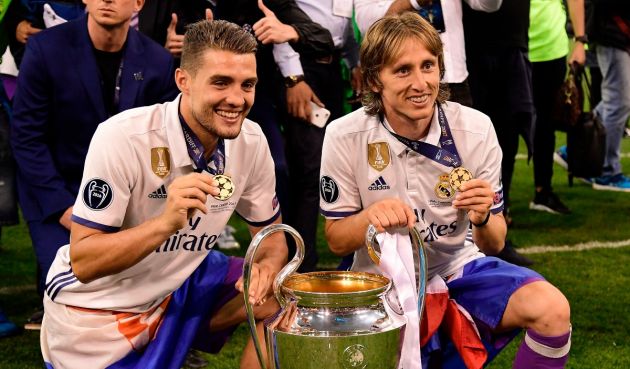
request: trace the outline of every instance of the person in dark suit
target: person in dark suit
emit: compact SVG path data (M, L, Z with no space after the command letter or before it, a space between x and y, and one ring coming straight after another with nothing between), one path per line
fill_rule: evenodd
M158 44L129 27L132 14L140 10L145 0L119 0L107 1L85 0L87 14L75 20L43 31L29 38L21 66L14 100L10 139L17 165L18 197L33 242L40 271L38 291L43 294L45 277L59 247L69 242L70 217L82 176L85 156L91 139L97 125L117 113L130 108L168 101L175 97L178 91L174 82L174 62L169 53ZM111 149L116 150L116 142L111 142Z

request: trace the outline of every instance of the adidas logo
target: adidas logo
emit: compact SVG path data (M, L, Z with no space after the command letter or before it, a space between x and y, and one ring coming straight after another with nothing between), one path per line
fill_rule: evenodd
M387 190L391 187L387 184L382 176L381 176L373 182L367 189L373 191L378 190Z
M160 187L148 195L149 198L159 199L163 199L167 198L167 193L164 185L162 184Z

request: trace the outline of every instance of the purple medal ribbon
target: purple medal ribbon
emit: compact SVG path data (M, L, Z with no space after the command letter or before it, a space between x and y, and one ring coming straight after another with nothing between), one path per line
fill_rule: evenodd
M436 102L438 114L438 120L440 127L441 133L439 141L440 147L421 141L411 140L397 134L386 127L382 115L380 120L386 130L406 146L417 153L446 166L455 168L461 166L461 160L453 140L446 116L440 104Z
M204 147L198 138L186 123L182 115L178 114L184 135L188 153L193 161L196 168L195 171L199 173L205 170L214 175L223 174L225 166L225 157L224 153L225 147L223 138L219 138L216 149L210 158L210 163L207 162L204 157Z

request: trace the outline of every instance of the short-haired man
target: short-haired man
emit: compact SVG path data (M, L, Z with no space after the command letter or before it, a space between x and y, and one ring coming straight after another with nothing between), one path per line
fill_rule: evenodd
M256 39L240 27L225 21L202 21L191 25L185 36L181 66L174 75L181 94L174 101L121 113L100 125L90 145L80 192L73 210L71 243L61 248L48 275L41 343L45 362L52 368L84 368L87 360L92 368L180 368L189 346L214 353L221 347L236 324L245 320L241 279L242 259L228 257L212 249L217 237L235 210L249 223L252 234L258 232L262 226L280 221L278 204L274 191L273 163L265 137L258 126L245 118L253 102L256 82ZM256 317L262 318L274 312L278 305L270 296L273 277L286 261L287 253L283 234L274 234L265 241L255 265L249 299L255 306ZM241 361L241 368L254 368L258 366L253 345L248 343Z
M440 276L446 281L450 296L472 316L483 337L488 332L494 337L517 328L527 328L527 335L514 363L516 368L532 368L543 363L549 368L562 367L566 361L570 336L569 305L562 293L534 272L482 254L497 254L503 245L506 227L502 214L500 170L501 152L490 120L480 112L446 100L447 96L440 83L444 70L442 44L436 30L416 13L406 13L399 16L386 17L376 22L367 33L361 47L360 60L363 71L364 107L330 124L324 142L321 172L321 209L326 218L326 237L333 252L342 256L355 251L353 269L378 272L363 246L366 229L370 223L380 231L394 232L401 227L416 227L427 247L429 278ZM460 183L457 174L470 179Z

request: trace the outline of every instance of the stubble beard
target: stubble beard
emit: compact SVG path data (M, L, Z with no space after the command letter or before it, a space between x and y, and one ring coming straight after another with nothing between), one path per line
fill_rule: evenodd
M240 133L243 121L241 121L238 127L234 132L228 129L222 132L217 127L212 118L214 112L212 108L211 108L204 112L203 117L211 117L208 119L204 119L197 114L194 110L191 110L193 118L209 133L214 136L218 138L225 139L235 139Z

